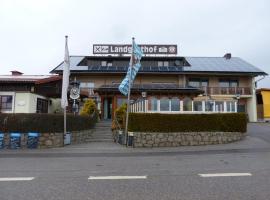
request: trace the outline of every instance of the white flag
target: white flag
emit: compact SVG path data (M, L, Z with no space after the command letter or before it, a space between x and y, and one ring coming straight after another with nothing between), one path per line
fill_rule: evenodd
M68 39L66 35L65 46L65 56L64 60L63 69L62 86L62 90L61 103L61 107L64 108L68 106L68 102L67 93L69 85L70 67L70 61L68 47Z

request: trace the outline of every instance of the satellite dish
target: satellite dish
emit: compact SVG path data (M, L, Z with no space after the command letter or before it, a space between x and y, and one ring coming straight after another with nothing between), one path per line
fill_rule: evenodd
M180 60L176 60L175 63L176 66L180 66L181 64Z

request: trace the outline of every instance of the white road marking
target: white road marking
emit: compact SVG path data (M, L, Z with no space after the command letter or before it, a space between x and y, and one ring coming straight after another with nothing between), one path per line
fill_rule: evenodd
M7 181L30 181L35 179L35 177L2 177L4 178L0 178L1 183L2 182Z
M89 176L88 180L117 180L132 179L147 179L147 176Z
M252 174L250 173L214 173L212 174L198 174L199 176L204 177L230 177L245 176L252 176Z

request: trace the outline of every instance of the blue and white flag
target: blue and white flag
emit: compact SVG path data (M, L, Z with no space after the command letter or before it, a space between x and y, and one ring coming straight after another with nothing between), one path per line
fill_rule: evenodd
M141 66L140 61L143 55L143 53L139 46L136 44L134 40L133 39L132 49L132 53L129 65L128 71L126 76L121 83L118 88L121 93L126 96L128 95L129 87L129 80L131 81L130 86L130 88L135 78L137 73L139 70Z

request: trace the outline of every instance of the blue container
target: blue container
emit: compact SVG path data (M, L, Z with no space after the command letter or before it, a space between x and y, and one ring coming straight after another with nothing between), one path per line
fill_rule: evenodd
M2 133L0 133L0 149L3 149L4 147L4 134Z
M27 148L31 149L35 149L38 148L39 134L40 133L30 132L28 133L27 142Z
M133 144L134 136L128 136L128 146L133 146Z
M71 143L71 134L72 133L68 132L64 135L64 145L70 145Z
M9 145L10 149L19 149L21 146L21 134L19 133L11 133L10 136L10 141Z

